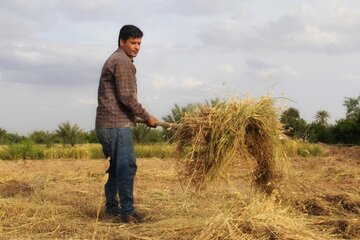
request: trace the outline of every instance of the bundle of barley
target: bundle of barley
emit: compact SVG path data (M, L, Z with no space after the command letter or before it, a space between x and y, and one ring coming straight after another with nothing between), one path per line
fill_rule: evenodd
M189 150L189 155L185 162L185 167L181 174L182 177L199 188L203 187L210 181L218 177L226 177L226 170L230 163L247 160L254 162L256 166L253 171L255 183L263 187L267 190L272 189L276 179L282 175L278 173L279 167L284 166L285 154L281 147L281 139L283 135L282 126L278 120L278 109L275 105L275 99L268 97L263 97L258 100L251 98L247 98L242 100L232 99L220 102L214 106L200 107L196 113L185 116L178 128L175 129L174 138L180 149L185 149Z

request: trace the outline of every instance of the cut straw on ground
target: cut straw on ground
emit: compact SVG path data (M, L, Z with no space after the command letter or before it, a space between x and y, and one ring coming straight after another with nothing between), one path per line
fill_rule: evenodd
M280 239L288 240L317 239L329 240L348 239L360 239L360 192L358 187L360 183L360 171L358 159L347 158L341 155L312 158L297 157L289 159L289 176L282 192L273 191L271 195L265 194L250 185L247 170L250 164L240 162L234 167L229 169L231 182L216 181L200 192L190 191L183 193L177 178L178 163L173 159L138 159L138 173L136 179L135 194L136 208L146 216L146 222L139 224L121 224L103 217L102 209L97 222L98 196L103 194L103 179L104 173L103 160L42 160L0 161L0 239L93 239L151 239L155 240L180 239L186 240L201 239Z

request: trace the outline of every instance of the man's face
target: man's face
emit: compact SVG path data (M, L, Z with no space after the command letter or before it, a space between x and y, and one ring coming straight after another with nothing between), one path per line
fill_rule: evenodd
M136 57L140 49L141 42L141 38L130 38L125 41L122 39L120 39L120 46L125 52L129 57L134 58Z

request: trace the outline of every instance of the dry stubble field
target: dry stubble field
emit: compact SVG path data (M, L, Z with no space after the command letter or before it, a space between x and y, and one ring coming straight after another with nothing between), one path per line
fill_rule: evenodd
M231 167L229 184L222 181L213 184L205 191L197 192L178 181L177 172L181 165L176 159L138 159L138 170L135 192L137 209L146 215L146 222L139 224L119 224L116 220L104 217L102 213L104 173L103 162L98 160L34 160L0 161L0 239L360 239L360 149L356 147L348 148L326 147L325 157L295 157L290 159L288 176L283 182L282 186L270 196L264 195L250 184L250 165L238 164ZM99 216L97 211L101 206Z

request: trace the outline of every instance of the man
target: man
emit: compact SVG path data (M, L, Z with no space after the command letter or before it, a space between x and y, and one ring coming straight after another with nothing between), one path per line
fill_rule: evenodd
M123 222L140 222L143 218L134 210L133 186L137 167L132 138L131 127L136 125L135 119L138 118L145 120L147 126L156 128L158 121L156 118L147 113L137 99L136 69L132 61L137 55L140 49L143 34L141 30L135 26L131 25L125 25L120 30L118 42L118 48L106 61L102 69L98 91L98 104L96 118L96 132L102 146L104 154L106 158L110 157L109 177L105 187L105 193L106 201L105 210L107 214L120 217ZM117 196L120 200L120 205L119 202Z

